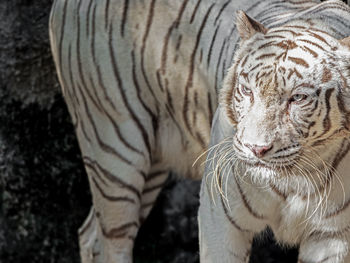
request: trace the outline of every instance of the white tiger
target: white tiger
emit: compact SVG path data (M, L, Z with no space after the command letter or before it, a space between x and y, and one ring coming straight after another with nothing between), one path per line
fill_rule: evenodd
M239 11L237 28L242 39L233 64L226 76L218 109L214 118L211 136L213 146L209 155L205 178L202 182L201 203L199 211L201 263L216 262L249 262L250 247L254 235L269 226L273 231L278 242L288 245L300 245L299 262L310 263L350 262L350 151L350 37L340 40L336 39L329 18L335 13L344 17L343 23L350 27L350 7L337 1L330 1L285 17L288 22L280 21L267 28Z
M52 50L63 93L75 127L93 195L93 208L79 232L82 262L132 262L132 252L134 240L140 225L147 216L170 171L190 175L194 178L200 178L203 171L199 165L192 168L193 163L199 155L205 151L209 142L212 116L217 107L217 94L226 71L231 67L239 36L234 21L235 12L241 8L258 19L268 28L276 28L298 18L304 19L316 28L322 27L324 14L332 26L325 29L338 39L349 35L349 11L345 5L337 1L320 4L314 1L300 0L249 1L227 0L183 0L179 1L163 0L55 0L50 19L50 38ZM204 194L200 216L200 226L211 224L201 231L202 257L204 261L220 254L220 259L228 258L224 245L215 252L218 244L207 238L206 233L212 238L213 225L208 221L210 213L204 212L211 207ZM322 51L306 42L304 53L311 69L316 59L309 56ZM264 31L264 27L241 14L240 32L250 28L248 22ZM246 66L255 65L261 68L271 63L272 56L261 57L261 64L248 61ZM227 132L235 126L231 121L226 129L220 117L216 117L214 126ZM235 67L228 74L226 88L223 97L230 98L230 80ZM302 71L293 67L284 69L294 71L290 78L295 79ZM255 52L243 48L253 40L247 40L238 54ZM219 142L220 133L213 129L213 143ZM310 33L305 40L319 44ZM281 41L290 37L288 33L280 32ZM268 149L253 149L259 156ZM225 111L226 117L235 118L232 111ZM215 240L221 240L221 230ZM244 246L237 251L246 253ZM228 220L221 212L221 220ZM215 116L220 116L222 105ZM249 215L243 210L241 217ZM332 79L336 79L335 72Z

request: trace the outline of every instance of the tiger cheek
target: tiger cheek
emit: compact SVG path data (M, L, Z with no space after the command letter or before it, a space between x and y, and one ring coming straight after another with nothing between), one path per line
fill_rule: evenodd
M350 86L350 36L338 41L340 42L340 44L346 48L347 48L347 59L344 59L342 63L343 63L341 69L342 75L341 73L340 79L342 79L343 84L342 91L345 93L343 97L339 99L338 98L340 110L344 116L344 127L348 130L350 130L350 92L349 94ZM344 56L344 53L340 55Z
M228 93L226 97L226 110L227 116L232 124L236 126L238 122L239 117L237 114L237 106L234 100L235 93L235 89L233 87Z

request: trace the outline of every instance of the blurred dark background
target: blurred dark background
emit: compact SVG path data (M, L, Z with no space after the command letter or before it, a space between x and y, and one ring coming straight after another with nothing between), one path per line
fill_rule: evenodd
M0 189L0 263L30 262L71 263L79 262L77 230L87 215L91 202L88 184L71 122L60 91L49 47L48 30L48 19L52 0L0 0ZM140 231L135 248L135 262L140 263L198 263L197 217L199 182L184 180L176 181L173 175L159 197L156 206ZM275 245L271 234L268 232L255 241L251 262L296 262L297 249L283 250Z

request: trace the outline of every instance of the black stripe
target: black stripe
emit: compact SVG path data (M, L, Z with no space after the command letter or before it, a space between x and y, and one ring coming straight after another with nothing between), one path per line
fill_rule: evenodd
M150 84L150 83L146 74L146 72L144 64L144 56L146 45L146 44L151 26L152 24L154 13L155 1L157 0L151 0L149 11L147 19L145 32L142 39L141 54L141 71L143 75L146 85L148 89L152 95L156 102L157 112L159 112L158 107L159 103Z
M62 63L62 53L63 55L62 49L62 45L65 32L66 19L67 9L67 5L69 0L66 0L64 3L63 13L61 21L62 21L61 29L61 33L58 46L59 54L59 62L60 72L63 72Z
M218 86L218 78L219 66L220 66L223 53L224 49L226 45L226 41L227 39L225 38L220 50L219 57L216 67L215 80L215 90L218 94L219 91Z
M159 87L162 92L164 92L164 89L161 79L160 71L158 70L157 69L156 74L157 80Z
M124 36L125 25L127 20L127 16L129 4L129 0L124 0L124 5L122 17L121 26L121 34L123 38Z
M332 164L332 168L337 169L339 164L349 151L350 149L350 145L347 138L345 139L344 139L342 143L342 147L335 157L335 158Z
M89 169L96 175L99 180L100 181L106 186L108 186L108 183L102 178L100 174L95 167L95 166L90 163L86 162L87 163L84 163L86 170Z
M207 58L207 66L209 67L210 62L212 53L212 49L215 42L218 30L221 24L220 22L219 24L216 28L213 36L211 42L209 49L209 50Z
M200 132L196 132L196 135L195 133L197 140L203 149L207 147L207 144L203 138Z
M110 0L104 0L106 1L105 8L105 12L104 17L105 15L105 29L107 30L109 18L109 10Z
M290 0L287 0L287 2L293 5L303 5L307 3L311 3L310 4L314 3L313 0L306 0L302 1L298 0L294 1Z
M169 106L170 110L171 109L174 113L175 111L172 98L168 88L168 81L166 78L166 92L167 102Z
M238 230L241 232L249 232L251 231L241 228L229 214L225 204L223 200L221 194L220 196L220 200L225 214L230 223Z
M232 0L230 0L225 3L223 5L219 11L218 14L215 19L214 24L215 25L220 17L225 8L226 8L231 1Z
M129 191L133 193L141 200L141 194L139 190L133 185L125 182L116 175L112 174L111 172L104 168L97 162L86 156L83 156L83 160L85 164L89 163L99 169L105 178L109 180L111 182L119 185L120 187L128 189ZM130 175L131 174L127 175L130 176Z
M89 36L90 30L90 23L91 21L90 16L91 12L91 8L93 1L94 0L90 0L89 5L88 3L87 13L86 26L85 24L86 28L86 36Z
M331 47L331 45L320 35L316 33L309 30L306 30L306 32L308 32L310 36L311 36L324 43L328 46ZM327 35L329 35L328 33Z
M146 183L147 182L159 177L160 176L164 175L168 176L168 171L164 170L159 171L155 172L149 174L146 179Z
M136 91L137 97L141 103L146 112L151 116L153 129L153 132L155 135L158 128L158 115L157 117L143 100L140 94L141 92L140 86L137 80L135 57L135 55L133 49L131 53L132 61L132 75L133 81Z
M210 127L212 122L213 116L213 109L211 101L211 95L208 91L207 95L208 107L209 119Z
M257 68L263 65L263 63L259 62L261 63L257 64L251 69L248 71L253 71Z
M81 82L84 89L88 94L88 95L95 106L95 107L101 111L101 109L94 99L92 97L86 84L83 72L82 71L81 49L80 40L81 35L80 26L80 15L79 11L80 9L80 5L82 2L81 0L79 3L79 6L77 10L77 17L76 15L77 23L77 31L76 36L77 34L76 42L77 58L78 72L80 79Z
M238 182L236 177L235 176L235 181L239 192L244 205L247 209L250 214L254 217L258 219L264 219L264 216L261 215L254 211L250 205L243 191L240 186L239 182Z
M96 29L96 3L93 8L93 14L91 20L92 25L91 34L91 42L90 40L91 45L90 47L93 52L93 56L92 57L94 66L95 65L97 65L95 51L95 47L96 35L95 37Z
M141 171L139 171L140 175L142 176L144 181L146 181L146 177L148 177L145 175L147 174Z
M197 12L200 4L202 0L197 0L197 3L191 16L190 20L190 24L192 24L192 22L193 22Z
M223 65L222 68L222 79L224 79L226 71L226 66L227 56L224 56L223 62L222 65ZM229 39L231 38L227 37L226 46L226 50L223 52L226 54L228 53L228 49L230 45L229 44Z
M182 39L182 35L180 34L178 38L178 40L176 44L175 50L178 51L180 47Z
M125 238L129 238L125 235L127 235L127 230L132 227L136 227L137 229L139 228L139 224L136 222L130 222L122 225L117 228L113 228L108 231L106 230L102 224L101 225L100 223L103 236L109 239L114 239Z
M332 136L337 135L339 134L339 130L336 130L326 138L322 138L318 140L313 141L312 145L310 146L315 147L322 145L325 146L323 145L328 144L326 143L330 141L328 141ZM313 135L317 134L316 133L315 131ZM317 136L319 137L315 137L318 138L322 136Z
M160 190L160 187L161 189L164 185L164 182L161 183L156 185L155 185L151 187L145 188L142 193L142 195L149 193L156 190Z
M278 189L278 187L272 183L269 184L269 185L272 191L282 198L285 202L287 198L287 195L283 192L279 190L281 189Z
M195 127L196 126L197 116L197 112L198 111L194 110L192 112L192 127Z
M344 139L342 144L343 144L341 149L338 152L332 164L332 167L336 170L339 164L349 151L350 149L350 144L348 143L344 147L345 142L347 142L347 139ZM350 204L350 200L349 198L346 202L342 203L342 206L337 208L336 210L326 215L325 218L328 219L332 217L336 216L340 213L346 209L347 209Z
M67 98L68 96L73 105L80 106L80 103L75 93L74 86L71 87L73 88L68 88L68 86L65 77L63 76L63 72L61 72L62 83L61 84L65 92L64 96ZM71 85L75 85L73 83L72 73L71 58L71 45L69 42L68 51L68 59L69 79L71 83ZM79 120L76 109L76 107L71 107L73 111L74 117L74 119L72 115L72 119L73 123L75 129L77 129L77 124ZM72 89L74 94L71 93L71 91Z
M336 89L332 88L326 91L325 98L326 113L325 117L323 121L323 126L324 130L322 135L321 136L325 134L330 130L331 126L330 115L329 117L331 107L330 105L330 101L329 101L332 94L335 90Z
M198 107L199 104L198 99L198 92L196 91L194 91L194 95L193 98L194 96L193 100L196 107Z
M92 179L93 183L101 195L102 197L111 202L126 202L135 204L135 200L128 197L121 197L111 196L105 193L101 187L98 184L95 178L92 177Z
M81 107L80 102L77 95L77 89L73 78L72 71L73 73L72 66L72 65L71 46L72 45L69 45L68 50L68 66L69 76L71 84L71 89L73 92L73 97L75 98L76 106ZM83 135L88 142L91 143L92 143L92 141L88 135L85 127L85 123L81 120L76 111L76 108L74 107L73 106L75 115L77 121L80 125L83 133Z
M329 230L331 231L324 230L320 231L316 231L316 230L312 232L310 236L315 238L318 239L321 237L325 239L326 238L331 238L329 239L337 238L338 240L339 236L343 236L350 231L350 225L347 225L347 226L341 229L340 229L333 231Z
M176 45L175 49L176 53L175 51L174 63L173 61L174 65L176 63L179 56L179 51L178 53L181 43L182 39L182 35L179 35ZM159 72L158 70L157 72Z
M234 96L235 101L239 102L238 103L242 101L242 97L240 98L238 98L236 94L238 93L235 93Z
M298 41L301 41L307 43L320 49L324 51L326 50L324 48L318 44L306 39L298 39Z

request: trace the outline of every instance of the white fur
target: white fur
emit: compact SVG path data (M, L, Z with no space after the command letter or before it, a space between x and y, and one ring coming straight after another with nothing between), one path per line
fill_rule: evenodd
M274 46L256 50L260 46L272 40L258 32L249 39L245 39L237 52L235 62L227 74L221 98L221 102L213 122L211 146L215 149L209 153L205 175L201 191L201 203L199 211L201 262L216 262L219 257L221 262L248 262L252 236L270 226L278 242L288 245L300 245L299 262L350 262L350 258L348 254L350 235L349 177L350 165L348 118L340 107L349 96L348 85L350 81L344 56L350 59L350 49L331 36L318 32L328 42L329 46L302 29L281 26L268 31L265 35L283 34L286 40L298 45L291 44L285 59L277 59L283 50ZM257 157L247 145L274 145L263 157ZM262 77L262 82L257 82L258 76L264 72L264 66L272 66L277 72L277 79L273 74ZM301 48L307 39L317 44L313 46L317 53L317 57ZM266 58L256 72L250 69L260 62L259 56L271 53L276 54ZM298 104L291 100L295 94L306 94L304 100ZM271 167L272 163L277 161L281 164L292 164L292 168ZM299 71L287 77L282 68ZM244 93L241 84L251 89L251 95ZM307 23L301 19L296 25L307 27ZM316 21L314 26L326 29L320 21ZM312 112L310 105L318 105L317 110ZM244 64L241 62L249 52L250 56ZM342 157L339 163L334 161L336 156ZM249 79L244 78L242 72L248 73ZM235 122L226 116L235 115ZM288 33L289 28L300 35ZM304 127L314 121L309 130ZM320 87L319 96L314 92ZM328 176L333 179L326 183ZM289 57L301 59L293 61ZM306 133L298 133L299 128ZM276 43L282 40L277 36ZM348 109L346 101L343 108ZM322 46L324 50L315 46ZM345 152L340 155L341 149Z

